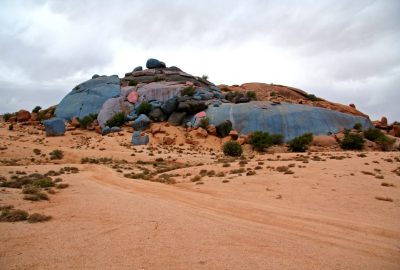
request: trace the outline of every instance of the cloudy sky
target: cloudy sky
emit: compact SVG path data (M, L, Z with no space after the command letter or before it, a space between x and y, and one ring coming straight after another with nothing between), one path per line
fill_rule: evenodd
M244 1L224 0L218 1L206 0L198 1L180 0L124 1L100 0L36 1L0 0L0 113L16 111L21 108L32 109L36 104L45 107L55 104L77 84L88 79L94 74L117 74L122 77L136 66L145 64L147 58L153 57L164 61L169 66L175 65L189 73L200 76L206 74L214 84L241 84L247 82L263 82L290 85L335 102L356 104L357 108L376 119L386 114L390 122L400 119L400 0L359 1L355 0L285 1L248 0Z

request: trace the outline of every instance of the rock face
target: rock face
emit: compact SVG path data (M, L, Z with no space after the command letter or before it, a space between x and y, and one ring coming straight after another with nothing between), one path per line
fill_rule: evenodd
M61 118L68 120L72 119L74 117L82 118L87 115L92 114L98 114L105 102L109 99L120 95L120 81L117 75L112 76L101 76L87 81L75 87L70 93L66 95L57 107L55 111L55 116Z
M145 145L149 143L149 137L148 135L144 135L142 136L140 131L135 131L132 136L132 144L135 145Z
M30 112L25 110L21 110L16 113L16 118L18 122L25 122L30 120L31 116Z
M43 121L46 133L46 136L63 136L65 133L65 123L63 119L59 118L51 118L51 119Z
M344 128L351 128L357 123L361 123L364 128L372 127L372 124L368 118L353 115L316 107L307 106L296 104L283 103L279 105L274 105L270 102L263 102L257 101L241 104L232 104L226 103L218 107L209 106L206 112L209 118L210 123L216 125L218 130L218 125L226 120L231 120L234 129L243 134L247 134L257 131L265 131L274 134L281 134L285 136L285 140L287 141L305 133L310 132L316 135L321 134L335 133Z
M151 58L149 59L148 59L146 63L146 67L149 69L162 68L166 68L166 64L163 62L156 59Z

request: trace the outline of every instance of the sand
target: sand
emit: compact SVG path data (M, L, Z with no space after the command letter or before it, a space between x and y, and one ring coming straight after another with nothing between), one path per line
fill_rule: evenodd
M392 171L400 167L399 152L365 152L365 157L358 152L334 152L303 154L307 159L288 153L262 155L246 150L247 161L243 168L255 171L256 175L230 174L230 170L240 168L239 161L230 162L230 167L223 167L223 162L216 161L221 155L216 138L198 139L199 145L208 149L199 151L184 143L182 152L176 149L169 151L157 144L152 152L147 146L129 147L131 132L102 137L92 132L80 131L75 135L69 132L63 137L45 138L42 131L30 126L16 126L14 131L8 131L3 123L0 127L0 174L9 178L11 171L44 172L70 166L79 167L80 173L62 175L62 180L70 186L50 196L50 201L34 202L22 200L21 190L8 188L0 190L0 205L12 204L17 208L53 216L50 221L32 224L26 222L0 223L0 269L390 269L400 269L400 177ZM186 166L170 172L175 175L176 184L167 184L123 177L126 172L137 171L137 160L152 161L160 157ZM110 164L81 164L81 157L111 157L115 160L125 159L127 163L120 166L119 171ZM190 182L191 177L199 174L201 170L226 172L224 177L204 176L199 182ZM170 136L176 136L180 144L184 142L182 130L170 127L165 127ZM53 149L63 150L65 157L61 160L45 160ZM289 166L293 174L285 174L276 170L277 166ZM45 158L32 153L35 148L40 149ZM391 198L392 202L375 199L376 197ZM381 186L383 182L393 184L394 187Z

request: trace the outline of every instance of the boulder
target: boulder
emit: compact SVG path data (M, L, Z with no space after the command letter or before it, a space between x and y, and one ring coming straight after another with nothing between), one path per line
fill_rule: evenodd
M313 138L312 145L325 147L329 147L333 146L337 144L335 137L326 135L315 135L317 136L313 136Z
M120 95L120 81L117 75L111 76L102 76L87 81L77 86L69 93L64 97L55 110L55 116L67 120L77 117L82 118L87 115L92 114L98 114L100 111L104 103L109 99Z
M168 120L167 119L167 117L161 109L162 108L154 108L149 114L149 118L154 121L156 122L160 122Z
M182 124L186 116L186 112L173 112L168 119L168 121L171 125L178 126Z
M106 122L118 113L123 112L129 112L133 110L134 106L128 102L124 101L124 97L117 97L115 98L111 98L106 101L102 106L101 110L99 111L97 119L100 126L103 127L105 126Z
M236 130L232 130L229 132L229 136L230 136L232 140L237 140L239 136L238 132Z
M101 77L97 74L94 74L92 77L92 79L95 79Z
M204 101L194 100L186 100L188 101L179 102L179 104L177 110L186 112L190 114L194 114L196 113L204 110L207 109L207 106L205 102Z
M209 126L208 124L207 131L210 135L216 136L217 134L216 128L215 125L210 124Z
M17 112L16 115L17 122L24 122L29 121L31 117L31 113L29 111L23 110L21 110Z
M161 108L165 114L170 115L176 110L178 105L178 101L176 97L173 97L165 101L161 107Z
M30 121L35 122L33 121L38 121L38 113L34 112L32 112L31 115Z
M143 135L142 136L141 131L134 131L133 135L132 136L132 144L135 145L147 145L149 142L149 136L147 135Z
M242 145L245 144L247 144L249 140L249 137L246 135L240 135L238 139L237 140L238 143Z
M366 129L372 127L371 121L366 117L349 114L317 107L282 102L279 106L273 106L269 101L251 101L253 102L238 104L224 103L219 107L209 106L206 112L209 119L210 124L218 125L227 119L231 121L233 128L242 134L247 134L257 131L263 131L272 134L283 134L286 141L290 140L305 133L310 132L316 135L321 135L330 133L334 134L345 128L351 129L356 123L360 123Z
M149 69L164 68L166 68L166 64L163 62L153 58L149 58L151 59L148 59L146 63L146 67Z
M143 130L149 127L151 123L151 120L146 115L142 114L140 114L137 119L134 120L132 126L135 130Z
M400 137L400 125L393 125L393 135L396 137Z
M186 86L182 83L162 81L160 82L151 82L142 86L138 88L137 92L139 96L139 101L147 100L148 101L156 100L159 101L164 102L181 94L181 90Z
M200 127L201 128L198 128L190 132L193 136L194 134L194 137L201 138L206 138L208 136L208 132L204 129Z
M388 125L388 122L387 117L383 116L380 121L381 125L386 126Z
M129 93L127 97L127 100L131 103L136 103L138 100L138 93L135 91L133 91Z
M65 133L65 123L63 119L59 118L51 118L51 119L43 121L44 127L46 132L46 136L63 136Z
M133 71L133 72L142 71L143 69L143 67L142 66L138 66L134 68Z

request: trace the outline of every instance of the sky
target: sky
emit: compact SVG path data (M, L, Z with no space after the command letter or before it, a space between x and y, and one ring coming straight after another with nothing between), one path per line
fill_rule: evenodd
M244 1L226 0L168 0L137 1L101 0L36 1L0 0L0 113L17 111L22 108L31 110L37 105L44 107L57 104L74 86L91 78L93 74L122 76L138 65L145 66L147 58L156 58L196 76L207 75L214 84L240 84L248 82L260 82L282 84L299 88L328 100L345 104L354 103L358 109L376 119L386 115L390 122L400 119L400 0L352 0L286 1L248 0Z

